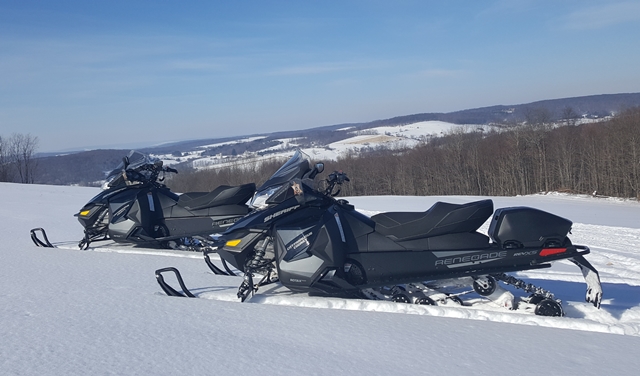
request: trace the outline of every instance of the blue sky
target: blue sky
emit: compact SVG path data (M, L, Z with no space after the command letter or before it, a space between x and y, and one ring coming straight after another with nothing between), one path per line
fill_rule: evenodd
M640 1L539 0L469 1L146 1L0 1L0 136L27 132L39 138L41 152L90 147L126 147L177 140L232 136L373 120L423 112L446 112L500 104L516 104L563 97L640 91Z

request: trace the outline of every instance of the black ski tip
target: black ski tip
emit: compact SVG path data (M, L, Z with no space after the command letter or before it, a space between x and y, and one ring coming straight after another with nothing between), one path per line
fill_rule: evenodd
M180 273L176 268L172 267L166 267L155 271L156 279L158 283L164 292L169 296L182 297L187 297L193 298L197 297L189 291L185 285ZM182 293L176 290L172 287L166 283L162 274L166 272L170 272L174 273L183 292Z
M53 244L51 244L44 229L42 228L35 228L30 230L30 235L32 240L36 246L41 247L51 248L55 248ZM38 237L38 233L42 234L43 240Z
M586 295L585 298L586 302L592 303L596 308L600 309L603 292L598 272L581 254L568 259L580 268L587 285ZM585 248L588 250L588 247L582 247Z

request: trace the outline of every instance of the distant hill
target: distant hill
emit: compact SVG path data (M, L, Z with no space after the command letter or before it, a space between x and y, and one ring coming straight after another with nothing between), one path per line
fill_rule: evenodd
M354 130L365 134L368 129L386 126L391 127L430 121L437 121L455 124L482 125L523 122L531 111L545 110L551 121L561 121L570 108L574 117L584 119L596 119L610 116L628 108L640 106L640 93L629 93L625 94L609 94L546 100L524 104L510 105L499 105L446 113L424 113L400 116L392 118L360 123L339 124L302 130L278 132L235 137L181 141L140 150L146 153L162 156L173 156L176 161L190 161L184 156L197 151L202 156L235 156L247 152L258 154L273 152L274 148L283 148L283 140L297 139L297 144L309 147L331 149L329 145L354 136ZM65 185L72 184L89 185L103 179L106 173L118 164L129 150L93 150L39 158L36 183Z
M38 159L38 170L37 177L35 182L42 184L65 185L75 184L82 185L93 185L97 182L105 178L105 174L109 172L121 162L122 158L128 154L128 150L93 150L57 156L53 156L43 157Z
M352 124L360 127L365 126L396 125L410 124L422 121L438 120L458 124L485 124L507 122L521 122L525 120L528 110L545 109L552 115L552 120L557 121L562 119L565 109L570 108L580 117L592 118L599 118L612 115L630 107L640 106L640 93L629 93L627 94L607 94L538 101L526 104L508 105L499 105L446 113L425 113L401 116L367 123Z
M348 123L325 126L302 130L277 132L266 134L256 134L232 138L206 139L184 141L143 149L150 153L163 154L178 150L183 151L204 145L227 142L242 138L261 135L276 138L316 137L326 137L328 133L344 128L351 127L358 129L365 129L382 126L393 126L411 124L424 121L442 121L457 124L475 124L482 125L494 123L521 122L525 120L527 111L541 109L547 110L555 121L562 120L565 109L571 108L577 116L593 119L612 115L630 107L640 106L640 93L624 93L622 94L606 94L567 98L546 100L523 104L507 105L499 105L458 111L447 113L423 113L399 116L391 118L359 123Z

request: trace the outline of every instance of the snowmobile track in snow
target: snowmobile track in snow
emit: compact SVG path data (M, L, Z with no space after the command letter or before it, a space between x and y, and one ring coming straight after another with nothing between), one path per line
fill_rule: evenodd
M383 301L318 297L293 293L279 285L262 287L258 293L247 301L253 304L262 304L303 307L436 316L570 329L597 332L640 336L640 306L633 302L620 301L640 293L640 249L636 248L640 242L640 229L582 224L575 223L571 238L578 244L589 244L592 250L590 257L600 271L604 289L604 299L600 310L585 302L567 300L560 293L566 316L561 318L535 316L532 311L520 310L508 311L483 298L477 297L466 300L463 307L453 304L441 306L429 306ZM91 247L87 250L80 250L75 241L53 241L53 245L60 249L84 252L100 252L198 259L202 259L201 252L140 248L110 242ZM231 302L239 302L236 296L237 286L243 277L220 277L207 272L201 283L186 283L197 298ZM581 283L583 278L573 266L561 267L571 263L560 260L549 270L514 273L520 276L541 280L551 285L550 290L556 291L553 285ZM218 255L211 255L215 261Z

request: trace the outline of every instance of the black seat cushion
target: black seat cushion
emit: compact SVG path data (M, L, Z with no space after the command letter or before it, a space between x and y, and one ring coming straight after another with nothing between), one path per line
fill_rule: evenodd
M237 186L228 186L222 185L210 192L190 192L180 195L178 205L190 210L196 210L212 206L244 204L251 198L255 191L255 184L253 183Z
M493 214L493 201L489 199L464 204L454 204L437 202L428 210L424 212L397 212L381 213L371 217L376 224L376 231L395 240L402 241L435 236L452 233L474 232Z

